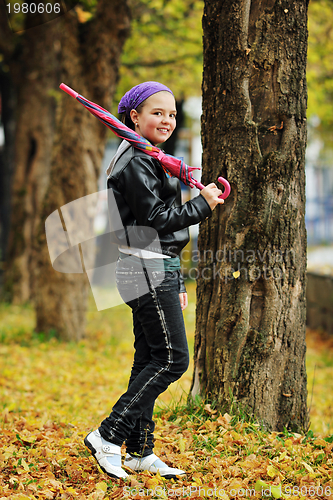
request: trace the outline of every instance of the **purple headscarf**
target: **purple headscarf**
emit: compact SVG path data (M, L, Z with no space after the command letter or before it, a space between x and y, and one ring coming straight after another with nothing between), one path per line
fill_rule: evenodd
M156 93L161 91L165 91L169 92L173 95L172 91L164 85L158 82L151 81L147 81L135 86L124 95L121 99L119 103L118 109L118 113L122 113L126 112L126 116L130 116L130 111L137 108L142 102L152 95Z

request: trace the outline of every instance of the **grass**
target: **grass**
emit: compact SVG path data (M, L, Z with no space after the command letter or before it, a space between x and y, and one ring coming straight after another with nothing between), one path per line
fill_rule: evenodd
M0 357L2 358L0 376L4 384L0 399L0 404L4 411L24 413L42 407L46 418L57 419L66 417L73 421L87 422L94 426L126 387L133 356L132 335L132 321L130 309L124 304L110 309L97 312L91 297L85 338L78 343L63 343L58 341L54 334L46 335L34 332L34 312L30 305L22 307L0 303ZM309 331L307 337L308 404L310 408L311 432L329 435L333 433L333 402L328 399L333 392L333 340L319 332ZM201 404L197 401L197 406L188 407L186 402L191 383L194 362L191 358L190 367L183 377L158 398L156 408L157 415L168 412L170 419L177 419L182 413L198 419L197 410ZM187 285L189 296L189 305L185 312L185 320L190 352L193 352L195 319L195 284L191 282ZM97 388L93 389L97 380ZM93 404L94 411L90 412Z

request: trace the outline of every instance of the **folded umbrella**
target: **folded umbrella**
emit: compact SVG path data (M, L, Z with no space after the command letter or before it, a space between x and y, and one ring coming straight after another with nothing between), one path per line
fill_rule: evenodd
M60 86L60 88L76 99L87 109L119 137L128 141L136 148L157 159L165 170L171 175L177 177L185 184L193 188L193 186L203 190L204 186L192 176L192 171L201 168L188 166L180 159L165 153L159 148L153 145L147 140L128 127L109 112L100 106L88 100L63 83ZM230 186L227 180L219 176L218 181L224 185L224 191L220 197L226 199L230 193Z

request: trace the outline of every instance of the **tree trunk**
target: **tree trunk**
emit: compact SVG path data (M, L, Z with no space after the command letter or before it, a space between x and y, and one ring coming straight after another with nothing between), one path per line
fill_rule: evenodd
M41 207L49 181L51 162L51 154L54 138L54 130L55 99L51 92L56 88L58 73L58 61L60 38L60 26L58 20L27 30L23 36L22 50L21 55L10 62L11 71L14 77L14 82L17 93L17 122L15 140L14 162L15 166L12 181L12 194L11 227L8 246L8 256L5 277L5 288L7 296L11 298L13 303L24 303L30 299L33 288L33 271L35 264L32 257L32 250L35 243L37 226L39 221Z
M3 270L7 256L7 248L10 229L11 209L11 193L12 177L14 170L14 147L16 123L15 117L16 105L16 98L9 71L4 71L1 66L0 71L1 114L1 118L3 126L5 140L0 149L0 243L1 266L0 273L0 289L2 292L3 282Z
M22 302L32 297L36 307L38 331L56 331L61 338L75 340L80 339L84 331L89 284L85 274L60 274L52 268L45 237L45 219L54 211L66 204L88 194L96 192L104 150L107 129L76 101L59 89L59 85L62 81L105 108L110 107L118 76L118 71L122 47L129 33L129 10L126 2L119 0L99 0L94 18L84 24L80 24L74 11L26 32L23 47L27 57L23 58L25 73L19 89L20 100L17 139L17 159L13 190L14 203L9 265L6 275L7 285L15 302Z
M264 0L252 3L248 0L206 0L203 19L204 39L203 109L202 126L203 152L203 182L216 181L218 175L226 176L233 190L223 206L217 208L210 219L201 224L198 243L200 258L198 269L195 356L192 395L200 393L227 411L236 405L238 409L259 419L268 428L280 431L285 427L294 430L305 430L308 425L306 398L305 341L306 235L304 219L305 207L306 89L307 1L295 0L286 4L278 0Z
M37 250L38 259L36 272L37 284L35 291L35 298L37 317L37 331L45 331L56 330L62 339L79 340L84 332L89 285L86 274L62 274L52 269L46 244L44 226L46 218L55 210L72 201L97 191L97 186L104 150L107 128L103 125L76 101L63 92L58 102L55 144L53 153L50 184L44 203L41 220L41 228ZM110 108L117 81L121 50L129 31L129 14L127 3L119 0L102 0L98 5L97 18L92 26L84 26L83 45L78 42L82 37L78 31L78 26L70 17L66 17L63 31L62 48L61 80L91 100L106 108Z

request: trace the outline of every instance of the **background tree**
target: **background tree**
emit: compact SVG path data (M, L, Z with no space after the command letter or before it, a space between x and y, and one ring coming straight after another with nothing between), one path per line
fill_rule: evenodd
M1 8L2 38L1 45L5 58L5 74L12 85L16 106L15 113L16 123L13 148L14 158L6 158L16 166L12 170L12 186L6 185L6 190L12 187L11 226L8 251L6 279L7 296L11 297L14 303L24 302L31 298L31 284L33 273L32 246L36 237L36 229L42 201L49 181L50 165L50 152L53 144L55 103L50 91L55 90L57 74L60 45L59 20L53 22L30 28L30 17L26 16L24 23L26 30L23 35L13 34L8 26L4 4Z
M3 66L0 62L0 84L1 106L1 124L3 128L3 141L0 147L0 291L2 287L3 272L2 268L7 256L7 246L10 228L11 194L11 185L12 175L14 168L14 159L15 119L16 97L12 86L12 82L8 70L5 72Z
M307 428L305 349L305 293L306 237L304 220L305 202L305 182L304 161L306 141L306 98L307 4L306 0L294 0L286 3L281 0L263 0L256 2L245 0L206 0L203 21L204 39L203 112L202 122L203 156L203 183L216 179L220 173L230 181L233 192L224 205L213 212L212 218L201 224L198 245L200 252L196 323L195 360L192 395L200 393L229 411L234 402L269 427L281 431L285 427L295 430Z
M83 334L89 283L84 275L69 275L56 273L51 266L45 240L44 226L46 217L64 204L96 191L106 136L106 128L57 88L62 80L105 107L110 107L118 76L119 61L123 44L129 32L129 10L126 2L118 0L99 0L88 20L80 9L73 10L55 20L31 28L29 14L23 19L25 31L19 35L11 33L3 11L1 16L2 28L1 48L15 88L17 99L17 121L15 139L15 167L12 186L12 220L8 254L6 278L6 290L14 302L23 302L33 297L37 312L37 329L46 332L55 328L62 337L77 339Z
M64 17L30 29L32 20L29 16L17 15L12 19L16 29L24 31L18 35L10 32L2 5L0 51L3 56L1 77L2 99L6 97L6 89L11 87L13 94L11 109L16 105L17 112L6 113L3 106L2 119L6 129L6 139L0 176L6 185L6 198L2 199L1 214L2 260L6 259L5 299L18 303L24 302L34 297L38 315L37 326L41 330L57 329L65 336L68 325L73 325L71 337L83 334L83 322L87 294L86 279L83 275L61 276L50 268L43 233L44 220L51 212L65 203L96 190L107 129L58 89L61 79L106 108L114 109L117 100L129 87L147 78L164 81L171 86L179 98L200 93L202 51L200 26L202 2L172 0L167 3L159 1L131 0L129 4L134 16L131 41L125 48L122 75L117 97L112 107L111 102L114 93L122 46L128 33L129 19L126 3L83 0ZM72 311L71 318L65 311L62 321L59 317L60 302L66 311ZM8 245L9 209L12 213L12 229ZM13 197L8 197L13 184ZM36 246L37 234L41 235ZM61 290L61 298L55 291Z

